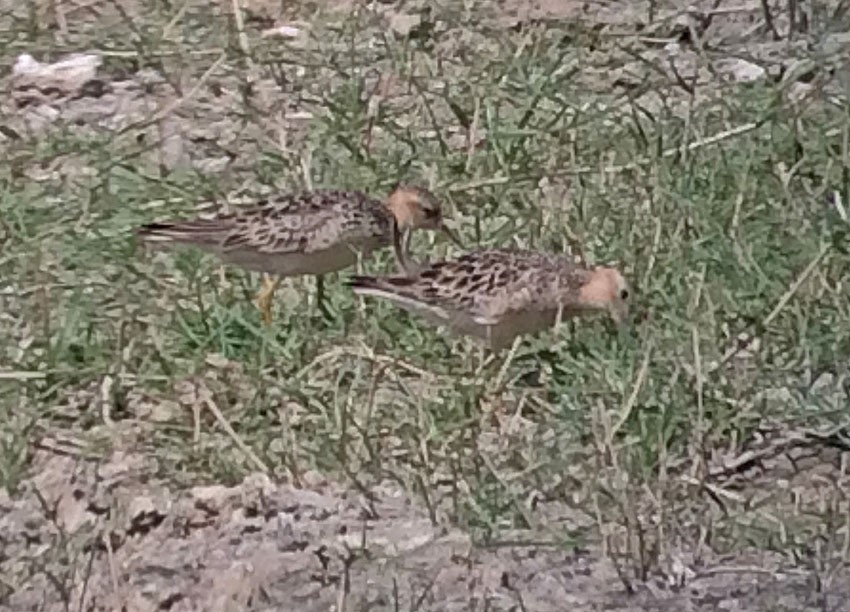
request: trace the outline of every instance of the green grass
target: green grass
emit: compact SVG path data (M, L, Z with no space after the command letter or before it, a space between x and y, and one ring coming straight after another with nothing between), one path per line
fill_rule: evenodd
M187 125L212 123L246 135L221 144L235 159L219 174L186 169L160 173L153 132L144 125L118 133L59 123L44 136L26 136L0 154L0 363L18 373L0 386L0 484L13 492L26 475L30 445L47 432L68 431L95 444L104 442L99 387L110 376L111 419L143 429L145 452L160 459L161 476L179 483L238 480L255 468L213 419L204 419L195 443L190 409L185 406L163 422L150 420L142 407L180 399L181 380L201 380L238 435L276 475L300 479L309 469L329 473L363 488L389 478L487 539L532 520L558 538L576 535L564 523L541 524L525 509L531 496L576 507L593 524L655 529L650 513L679 526L710 511L710 497L682 479L716 451L743 448L756 428L767 423L814 428L842 422L848 399L840 384L850 352L850 223L827 204L833 191L848 199L848 109L816 99L794 107L774 82L732 88L692 106L677 86L653 73L641 90L656 91L665 104L632 103L624 92L589 86L616 62L613 43L591 52L577 44L585 34L555 23L522 32L479 25L468 15L437 23L439 35L423 39L394 37L367 10L343 22L314 19L309 45L298 49L252 36L251 61L260 77L280 84L272 93L275 113L309 109L313 116L302 135L291 125L287 147L275 147L276 116L256 110L258 98L245 94L247 71L231 20L192 5L165 41L158 36L178 8L157 5L130 30L120 18L98 31L75 23L70 40L132 56L108 59L104 71L151 66L195 81L217 58L189 51L224 48L227 59L178 114ZM524 341L495 390L498 362L479 373L480 355L470 341L446 338L422 321L375 299L358 303L337 274L326 279L334 320L323 323L312 306L314 282L303 278L281 286L274 325L264 329L251 299L260 277L229 268L221 277L216 261L192 252L144 254L131 230L145 221L190 214L201 200L304 186L306 164L314 186L349 187L382 194L399 178L431 183L469 246L516 245L559 251L578 245L592 262L618 262L635 285L637 319L629 335L619 336L599 319ZM4 41L7 60L26 47L61 54L44 30ZM740 332L757 335L761 349L712 369ZM241 108L212 109L208 85L213 81L245 98ZM433 260L457 252L440 237L417 236L415 249ZM91 170L32 181L32 170L57 167L70 158ZM720 520L729 546L740 545L740 509ZM370 109L369 96L392 74L392 96ZM834 383L813 393L807 388L823 371L835 374ZM390 255L382 252L367 269L392 271ZM219 145L198 141L191 153L214 152ZM69 417L71 397L83 400ZM469 148L466 135L485 142Z

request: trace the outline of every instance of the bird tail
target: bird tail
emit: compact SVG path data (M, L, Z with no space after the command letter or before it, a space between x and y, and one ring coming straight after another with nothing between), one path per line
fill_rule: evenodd
M347 284L357 295L366 295L391 299L406 295L405 288L412 286L412 280L404 276L388 276L382 277L367 275L354 275L349 280Z
M450 317L449 312L437 301L423 298L415 289L415 279L407 276L389 276L383 277L356 275L349 280L348 285L357 295L383 298L403 309L420 315L438 324L445 323Z
M228 228L222 226L218 220L193 220L191 221L165 222L147 224L135 230L137 237L148 243L171 244L190 244L200 246L217 246L227 236Z

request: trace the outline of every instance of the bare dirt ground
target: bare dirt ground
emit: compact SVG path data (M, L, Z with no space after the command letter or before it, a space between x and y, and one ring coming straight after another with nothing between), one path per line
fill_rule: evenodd
M394 481L372 482L367 491L341 476L283 470L272 477L261 459L252 462L257 472L226 485L182 486L163 476L165 458L152 456L145 441L158 423L186 420L186 409L141 391L127 400L132 419L112 422L108 400L112 378L103 378L101 387L68 393L59 404L59 419L76 420L83 409L102 413L104 425L37 429L25 473L12 495L0 490L0 608L10 610L208 610L501 610L850 611L850 569L846 564L850 542L850 442L845 428L760 427L728 453L717 449L699 466L671 459L666 477L682 486L679 506L670 510L654 503L651 491L633 491L621 481L622 500L643 500L621 506L624 521L604 525L586 482L609 475L590 459L565 476L561 487L575 487L575 505L542 493L519 497L516 510L534 527L508 530L485 544L450 519L453 488L436 489L427 504ZM244 102L237 78L188 77L179 97L163 75L149 68L68 84L41 84L10 76L0 101L4 125L0 142L12 148L23 134L47 133L59 115L81 135L107 130L134 142L133 159L146 168L193 169L208 172L248 170L261 163L263 144L277 143L284 152L308 137L308 123L319 105L308 95L277 96L278 85L268 76L253 81L256 111L279 119L232 126ZM655 76L681 85L681 110L721 95L723 87L785 75L803 65L800 48L816 46L834 59L849 48L847 36L822 37L815 43L789 43L784 34L795 22L778 5L766 21L760 2L695 4L692 11L642 2L504 1L480 18L489 27L528 29L554 19L581 22L593 36L615 32L647 39L644 58L623 57L618 69L584 74L588 91L641 88ZM21 167L18 180L73 182L93 172L82 155L57 158L50 167ZM822 76L830 71L828 67L788 86L784 94L798 100L815 94L827 97L842 87ZM381 6L391 28L408 32L425 20L418 8L405 3L400 7ZM505 419L477 441L498 455L502 437L533 429L526 421ZM245 3L246 11L268 27L289 15L275 3ZM845 408L848 373L838 369L824 384ZM720 524L736 551L722 554L706 544ZM777 539L762 534L791 516L800 529ZM82 430L104 442L98 453L80 447L76 441ZM638 97L648 112L662 106L651 87ZM700 78L718 83L694 96L687 89ZM250 385L237 376L222 383L228 394ZM358 3L333 3L344 13ZM837 523L826 526L822 518L828 511ZM238 196L243 185L232 184L230 194ZM404 104L405 92L399 91L394 103ZM652 66L645 59L671 59Z
M651 574L637 577L627 558L604 555L598 544L570 545L541 541L541 534L522 530L487 546L474 545L469 535L440 521L432 522L425 509L391 485L373 487L368 497L309 473L300 487L274 483L261 472L250 476L237 486L209 485L178 492L149 476L154 467L145 456L118 452L104 462L83 461L48 450L34 455L34 476L15 499L0 499L3 566L7 589L29 573L29 578L8 597L5 607L11 610L346 610L613 610L707 611L850 610L850 571L837 565L825 573L827 584L786 554L755 548L724 557L686 546L673 550ZM819 457L816 479L829 478L829 457Z

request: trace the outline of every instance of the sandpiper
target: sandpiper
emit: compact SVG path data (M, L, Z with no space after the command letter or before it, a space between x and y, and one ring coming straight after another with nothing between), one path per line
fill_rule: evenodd
M431 263L420 268L415 274L394 276L354 276L348 283L357 294L384 298L439 325L443 325L454 332L478 338L494 352L511 345L520 334L533 334L555 325L562 318L602 311L607 312L618 324L627 320L631 296L631 287L617 269L607 267L587 267L576 264L571 256L521 250L487 249L468 253L457 259Z
M137 235L147 243L192 245L217 255L226 263L276 276L272 281L267 275L256 299L265 323L270 323L272 298L281 278L299 275L317 275L317 302L324 313L322 275L354 265L360 256L366 256L376 249L392 245L401 272L410 273L408 258L411 231L420 229L441 230L457 245L462 245L456 235L445 225L440 203L430 191L419 186L399 184L384 202L361 192L328 189L296 193L286 193L264 199L243 210L190 220L154 223L139 228Z

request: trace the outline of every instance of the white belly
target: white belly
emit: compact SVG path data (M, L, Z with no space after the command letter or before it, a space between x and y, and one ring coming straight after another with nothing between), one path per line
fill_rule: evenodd
M369 255L377 245L365 245L358 250L349 245L336 245L326 249L309 253L292 252L288 253L264 253L253 250L245 250L235 249L220 253L222 259L226 262L249 270L277 275L281 277L303 275L321 275L340 270L356 264L359 252L365 257Z
M458 331L477 338L482 341L492 350L497 351L510 347L517 336L528 334L536 334L550 328L555 324L557 317L557 311L548 311L535 311L505 315L496 325L483 325L468 318L461 320L456 320L452 326Z

